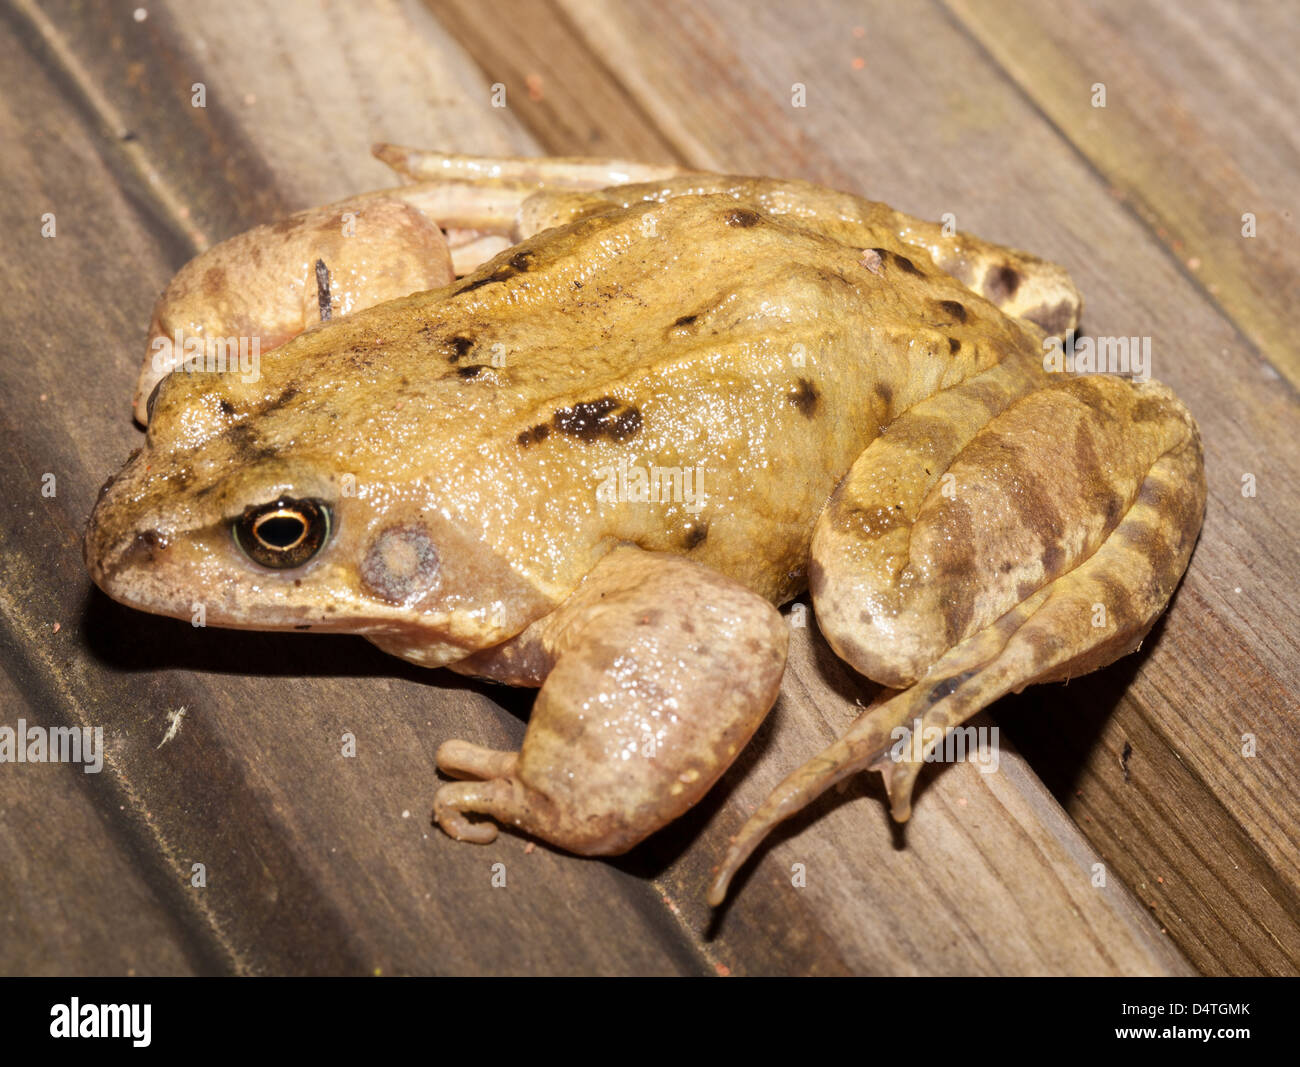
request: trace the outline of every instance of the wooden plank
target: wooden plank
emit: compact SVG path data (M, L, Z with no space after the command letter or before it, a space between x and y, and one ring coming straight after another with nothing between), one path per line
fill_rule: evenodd
M582 46L563 9L548 0L496 0L488 7L478 0L430 0L427 7L473 60L487 82L505 87L504 101L511 115L531 137L529 151L535 151L538 145L567 144L570 154L624 158L657 163L678 163L677 153L652 119L641 111L637 100L596 53Z
M1300 520L1297 456L1274 443L1293 438L1298 423L1295 393L1149 232L1074 155L1060 134L971 41L953 34L944 11L913 6L904 21L889 4L865 4L850 18L832 4L809 5L798 33L780 33L781 15L720 1L683 8L636 4L606 6L570 0L570 18L656 117L671 115L689 161L719 167L712 145L735 154L731 169L776 173L794 166L809 177L885 200L925 218L953 212L963 228L1050 256L1069 267L1087 300L1085 329L1098 335L1151 336L1155 376L1173 385L1201 421L1211 490L1206 525L1182 591L1124 695L1112 693L1112 672L1073 681L1068 690L1079 706L1113 707L1113 727L1125 736L1159 736L1147 753L1147 782L1191 789L1190 799L1142 826L1162 841L1168 883L1189 885L1207 925L1174 898L1157 896L1155 914L1204 969L1221 969L1298 971L1294 923L1299 901L1300 751L1293 725L1300 623L1295 604L1276 598L1300 570L1293 531ZM1141 890L1150 872L1142 841L1101 831L1099 810L1082 824L1122 879ZM1231 854L1252 855L1253 863L1207 867L1188 843L1204 824L1235 828ZM1093 738L1057 710L1058 690L1027 694L1046 724L1086 751ZM1276 871L1279 926L1253 912L1253 871ZM675 46L681 38L717 51L722 99L709 92L698 54ZM1134 817L1121 792L1105 816L1122 825ZM1273 945L1254 961L1239 954L1240 943ZM1259 738L1259 756L1241 757L1242 733ZM792 108L789 86L806 85L808 107ZM1243 497L1244 473L1268 488Z
M1109 184L1113 194L1140 216L1213 303L1217 303L1293 386L1300 385L1300 355L1293 341L1294 309L1300 298L1300 244L1297 240L1295 187L1300 154L1293 106L1300 95L1300 75L1295 66L1296 13L1293 5L1264 0L1225 4L1157 0L1139 5L1118 0L1075 0L1050 7L1021 0L946 0L958 20L982 44L1073 147ZM1243 237L1244 214L1255 215L1257 236ZM1105 85L1105 108L1093 107L1094 84Z
M117 836L107 813L118 805L111 785L100 788L96 774L87 774L81 766L33 763L5 766L0 779L0 975L17 976L186 975L211 963L148 881L154 865ZM52 725L36 702L26 699L6 672L0 671L0 727L48 729ZM47 642L59 642L51 626L44 631Z

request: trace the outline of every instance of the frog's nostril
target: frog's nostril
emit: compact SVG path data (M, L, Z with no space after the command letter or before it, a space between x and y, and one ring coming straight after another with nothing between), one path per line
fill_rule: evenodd
M104 521L104 508L98 507L92 512L83 543L83 558L92 580L109 594L114 595L111 585L123 569L134 567L147 567L155 563L168 544L166 536L157 529L147 528L123 534L111 524Z

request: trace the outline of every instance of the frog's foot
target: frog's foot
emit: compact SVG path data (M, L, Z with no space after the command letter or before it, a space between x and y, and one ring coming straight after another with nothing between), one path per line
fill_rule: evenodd
M912 408L867 448L833 496L814 533L811 585L819 626L836 652L869 677L902 692L870 707L843 737L783 782L738 833L710 890L710 902L720 903L735 872L774 825L799 811L831 784L861 769L882 771L896 820L909 817L912 787L923 761L947 733L995 699L1036 682L1063 680L1103 666L1136 648L1167 603L1188 561L1203 516L1205 487L1199 436L1191 417L1166 387L1098 377L1059 380L1018 397L1006 370ZM922 744L898 744L919 733ZM935 419L946 406L951 424Z
M434 819L454 838L484 843L497 836L493 823L469 820L466 814L485 815L572 852L588 855L619 855L697 803L749 740L776 699L786 654L787 628L772 604L720 574L682 557L624 546L604 557L565 605L521 635L527 659L545 675L520 752L499 752L455 740L440 746L439 769L465 780L441 786L435 797ZM484 671L490 659L479 656L475 670Z

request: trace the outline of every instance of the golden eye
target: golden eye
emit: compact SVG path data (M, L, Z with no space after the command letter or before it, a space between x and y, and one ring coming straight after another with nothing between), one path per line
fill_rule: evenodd
M240 549L253 561L268 568L285 569L302 566L316 554L329 538L331 525L329 510L319 501L282 498L270 504L249 507L232 525L233 536Z

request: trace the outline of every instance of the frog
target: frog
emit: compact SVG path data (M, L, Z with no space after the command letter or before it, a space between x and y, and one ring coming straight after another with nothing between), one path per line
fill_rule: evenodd
M451 839L486 845L504 828L579 856L619 856L685 813L713 788L761 726L779 696L792 627L780 608L806 595L829 649L879 690L841 737L789 774L728 841L705 894L715 907L771 829L850 774L880 772L893 819L908 820L918 771L944 736L1005 694L1096 670L1137 649L1173 596L1199 535L1207 493L1198 424L1170 388L1150 379L1062 372L1044 354L1079 328L1082 300L1066 269L1031 254L803 180L730 175L611 159L468 156L383 144L374 153L397 172L401 184L264 224L203 251L180 270L157 301L133 404L144 442L100 491L84 536L90 578L110 598L143 611L230 628L357 634L408 662L538 691L519 750L494 749L462 737L440 741L432 819ZM258 368L211 366L180 339L257 341ZM921 727L924 746L897 746L898 728Z

